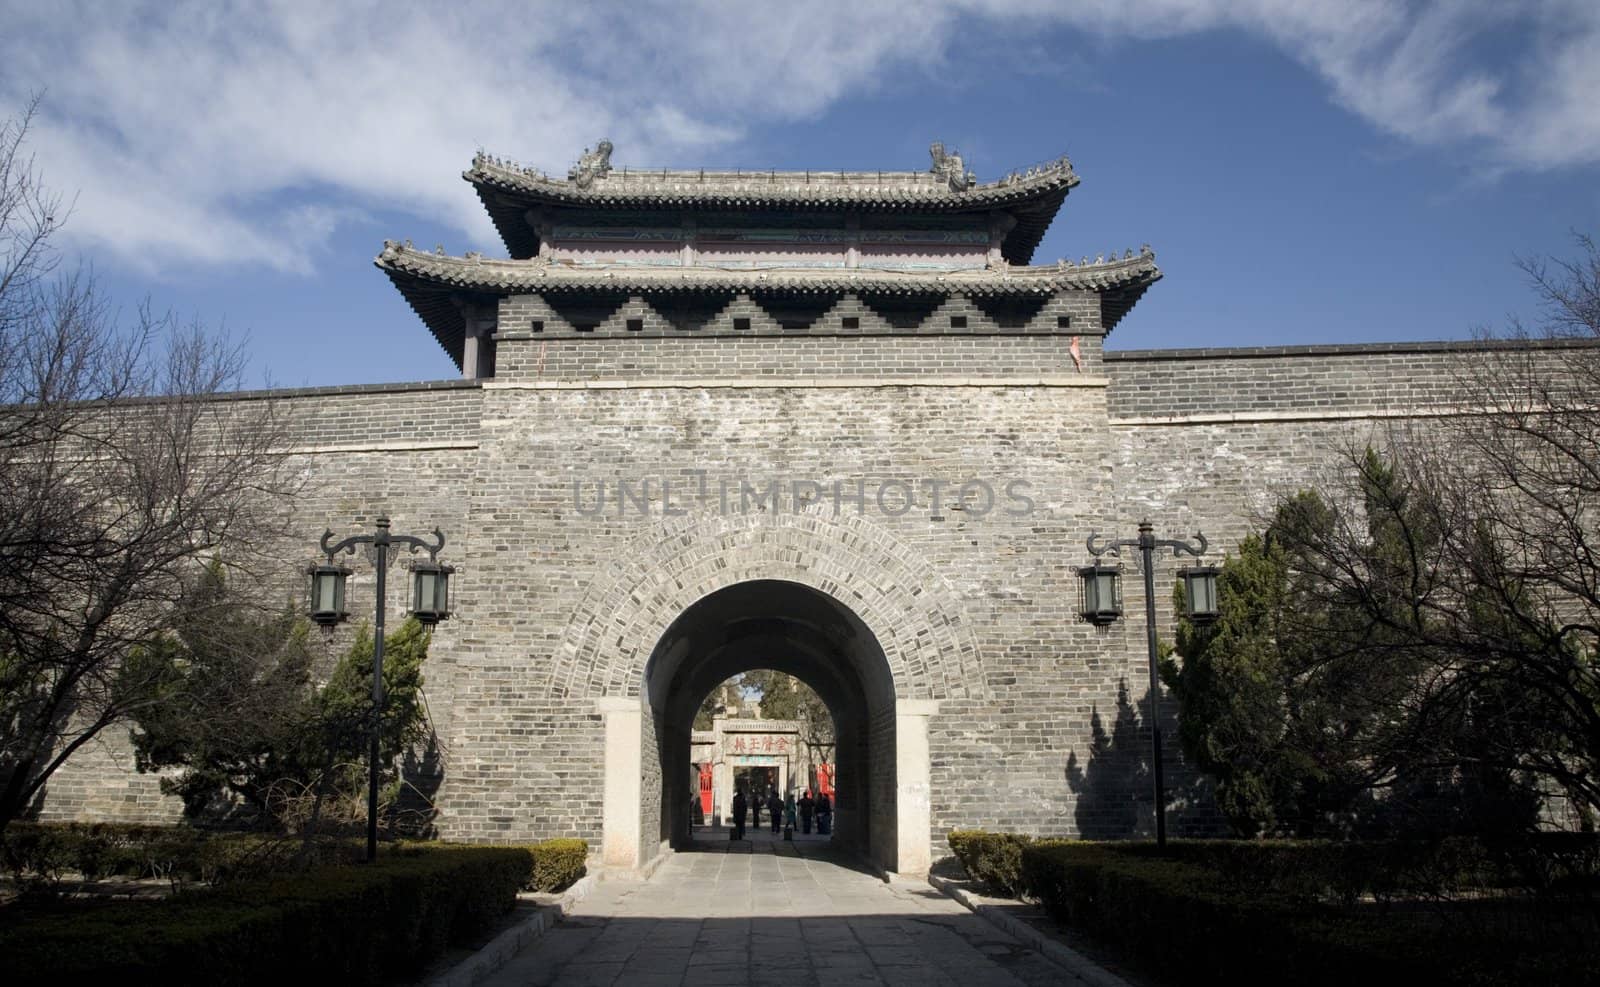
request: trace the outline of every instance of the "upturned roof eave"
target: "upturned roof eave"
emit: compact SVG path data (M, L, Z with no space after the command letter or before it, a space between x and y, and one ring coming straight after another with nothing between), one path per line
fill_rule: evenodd
M425 252L390 242L373 263L383 270L459 367L466 329L459 305L463 298L489 299L511 295L598 291L637 293L646 297L699 292L741 292L754 295L801 292L844 292L866 295L953 293L981 296L1047 294L1063 290L1093 290L1102 297L1102 326L1108 333L1161 275L1150 250L1093 263L935 273L878 271L867 269L784 269L764 271L696 268L575 268L532 261L490 260L475 256L457 257Z
M493 260L473 254L461 257L429 252L390 242L374 261L379 268L462 289L503 295L524 292L619 289L671 293L706 290L897 292L912 291L1023 294L1070 289L1106 290L1158 276L1153 253L1146 247L1140 253L1076 264L1064 261L1051 265L939 271L899 271L871 268L769 268L763 269L663 266L583 266L532 260Z
M539 238L523 217L529 208L630 209L696 212L717 211L861 211L916 214L1011 213L1019 220L1002 242L1002 254L1013 264L1027 264L1067 195L1081 180L1066 163L1034 175L982 185L962 191L933 191L922 188L875 188L870 185L817 186L815 192L798 193L787 185L764 191L757 183L739 187L714 186L702 189L681 185L613 187L603 181L598 189L482 163L462 173L462 177L473 186L513 259L534 256Z

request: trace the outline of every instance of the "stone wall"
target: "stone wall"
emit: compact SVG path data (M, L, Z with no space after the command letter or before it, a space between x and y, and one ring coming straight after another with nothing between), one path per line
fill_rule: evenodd
M502 336L498 339L495 381L702 380L709 378L764 378L794 381L810 377L849 379L913 375L968 379L985 379L1102 373L1098 337L1080 337L1081 370L1074 364L1068 348L1072 337L1051 336L931 337L884 336L880 337L808 336L790 339L753 337L548 339ZM514 349L508 343L531 344Z
M1517 363L1530 363L1556 370L1574 346L1537 341L1526 344L1459 342L1394 343L1222 349L1112 351L1105 354L1106 373L1113 379L1107 406L1112 419L1129 425L1288 418L1305 420L1442 414L1468 407L1473 374Z
M579 835L599 846L604 808L604 728L597 697L640 697L646 660L673 619L700 597L744 579L790 579L826 593L855 613L883 647L897 698L939 701L928 727L935 855L950 827L986 826L1039 833L1126 836L1150 831L1145 633L1140 581L1125 579L1127 619L1100 630L1076 621L1076 574L1090 533L1129 538L1147 516L1164 536L1206 533L1220 556L1257 525L1277 497L1313 481L1342 445L1377 438L1391 424L1457 407L1451 367L1481 349L1437 344L1101 354L1098 337L1083 336L1084 373L1064 353L1069 338L1051 334L669 334L629 339L625 329L543 336L501 329L498 377L486 383L294 391L271 395L295 424L294 461L307 481L269 591L289 599L324 527L350 534L386 513L400 531L445 530L459 615L439 628L425 676L442 755L441 829L449 838L496 841ZM53 817L160 814L151 778L130 779L111 751L76 760L49 789ZM1181 834L1215 826L1203 789L1176 764L1171 772ZM876 766L894 764L890 715L882 706L861 728ZM1173 560L1161 560L1156 591L1161 633L1170 637ZM640 782L648 802L662 783L648 714ZM371 566L355 559L351 613L371 613ZM1002 499L988 511L967 480L997 491L1019 479L1027 502ZM907 483L918 497L907 510L886 510L874 492ZM655 852L659 806L641 812L641 857ZM631 482L637 498L595 508L594 490ZM780 479L778 503L747 503L739 483L764 487ZM832 483L870 485L862 502L829 503ZM874 785L868 812L892 810L894 790ZM390 614L403 614L404 579L393 579ZM330 657L349 642L348 627L324 641ZM814 482L820 495L796 499L791 480ZM715 493L725 479L736 484L728 506ZM944 484L936 509L927 482Z
M468 536L464 494L475 474L480 389L474 382L450 382L426 384L304 389L236 395L226 401L254 407L270 400L274 417L286 423L291 456L287 468L303 484L292 504L287 537L266 557L236 560L247 571L234 578L255 580L264 606L302 605L305 593L303 569L317 559L316 545L323 531L331 528L340 536L371 530L377 516L390 515L395 531L424 534L436 526L448 531L447 557L462 558ZM68 762L48 781L41 819L171 821L182 811L178 800L160 795L158 776L135 774L127 728L114 725ZM451 652L456 628L448 623L440 628L426 674L431 710L443 730L451 721ZM375 584L370 563L353 559L348 604L355 620L371 624ZM407 573L396 567L389 572L387 611L393 628L406 611ZM353 624L315 639L325 669L350 645ZM470 575L458 577L470 586Z

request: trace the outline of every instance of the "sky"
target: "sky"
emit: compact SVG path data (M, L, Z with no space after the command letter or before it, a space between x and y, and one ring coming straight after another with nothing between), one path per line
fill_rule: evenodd
M567 2L98 2L0 0L0 118L40 97L28 147L44 180L73 203L60 243L130 315L142 301L247 341L247 386L301 386L441 379L457 371L372 260L387 238L506 256L462 172L479 149L560 175L603 136L614 142L613 164L633 167L924 170L932 140L957 148L980 182L1067 153L1081 178L1034 257L1039 264L1152 245L1164 275L1107 339L1110 349L1250 346L1465 338L1538 313L1518 258L1575 257L1574 233L1600 233L1600 10L1595 0L1236 0L807 0Z

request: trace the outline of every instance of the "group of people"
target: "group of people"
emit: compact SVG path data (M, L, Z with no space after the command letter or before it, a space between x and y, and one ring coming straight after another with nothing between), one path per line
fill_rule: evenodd
M770 820L770 832L776 836L780 831L780 821L789 836L797 829L804 834L810 834L815 819L818 835L830 835L833 810L831 798L827 792L819 792L814 798L809 788L797 799L792 790L786 797L780 797L775 788L770 788L765 796L758 794L748 799L742 787L734 795L732 806L733 839L745 839L747 817L753 816L753 825L759 829L763 807L767 810Z

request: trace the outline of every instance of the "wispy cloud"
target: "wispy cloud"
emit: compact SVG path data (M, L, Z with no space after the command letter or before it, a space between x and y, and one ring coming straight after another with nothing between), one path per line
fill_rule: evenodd
M947 65L969 24L1034 45L1040 27L1065 27L1112 39L1141 39L1232 29L1268 40L1327 82L1330 98L1386 133L1421 146L1455 148L1487 170L1539 170L1600 162L1600 6L1589 0L1415 3L1368 0L860 0L738 4L636 0L626 8L565 2L426 4L349 0L339 3L38 3L0 0L0 112L13 113L31 90L48 90L34 143L54 186L80 190L72 234L144 265L257 262L295 271L353 210L402 207L457 227L480 245L493 242L481 210L464 185L439 179L459 170L471 148L534 156L528 163L559 172L581 147L609 134L636 161L677 161L736 141L752 123L811 117L898 74Z

